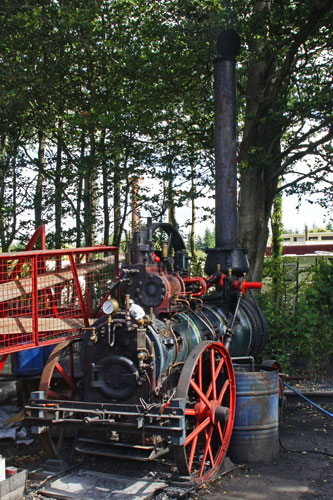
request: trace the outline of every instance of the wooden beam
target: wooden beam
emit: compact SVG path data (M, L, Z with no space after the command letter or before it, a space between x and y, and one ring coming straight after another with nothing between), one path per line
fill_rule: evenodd
M55 317L44 318L38 317L38 333L51 332L55 332L73 330L78 330L85 327L84 320L83 318L53 318ZM27 335L32 333L32 318L25 317L17 318L0 318L0 340L2 335ZM88 323L92 324L97 319L90 318ZM18 339L18 343L22 342L23 340Z

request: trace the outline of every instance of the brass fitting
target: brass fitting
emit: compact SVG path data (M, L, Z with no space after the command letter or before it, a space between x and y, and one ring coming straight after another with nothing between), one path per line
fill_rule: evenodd
M95 343L97 343L98 339L96 332L96 330L93 326L93 328L91 328L92 332L89 338L89 340Z
M130 306L130 294L125 294L125 309L128 313Z
M168 257L168 244L165 242L163 242L162 245L162 257L163 259L167 259Z

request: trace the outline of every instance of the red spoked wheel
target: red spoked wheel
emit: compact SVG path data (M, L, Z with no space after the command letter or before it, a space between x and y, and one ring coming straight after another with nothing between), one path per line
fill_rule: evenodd
M67 341L57 345L52 351L44 368L40 381L39 390L45 392L45 398L52 400L71 400L78 399L78 389L75 375L74 350L74 341ZM64 428L57 430L50 429L50 427L46 427L45 432L39 435L43 448L50 457L59 458L65 458L68 453L68 447L65 441L66 433ZM63 417L58 413L50 412L49 417L53 419Z
M186 437L185 444L174 448L177 466L181 475L189 475L196 482L203 482L213 478L218 474L227 451L233 428L235 409L236 393L235 378L231 359L229 354L223 345L217 342L206 341L199 344L192 350L183 367L179 380L175 397L185 399L185 423Z

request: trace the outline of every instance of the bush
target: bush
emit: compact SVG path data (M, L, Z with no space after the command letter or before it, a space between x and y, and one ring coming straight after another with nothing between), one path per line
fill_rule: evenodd
M311 270L311 283L302 284L298 294L299 299L296 305L296 310L294 314L288 311L287 307L282 307L274 300L269 292L263 293L259 300L269 326L269 337L263 353L263 357L277 359L281 364L284 370L317 374L331 370L333 354L332 340L333 326L333 260L326 260L322 259L317 266L313 266Z

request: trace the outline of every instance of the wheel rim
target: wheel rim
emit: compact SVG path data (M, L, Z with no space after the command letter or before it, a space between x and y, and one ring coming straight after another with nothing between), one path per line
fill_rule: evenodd
M67 341L57 345L51 353L45 366L40 381L39 390L45 392L45 398L55 400L74 400L78 392L74 374L74 365L73 342ZM45 431L39 435L43 448L50 457L59 458L63 458L66 456L65 437L65 427L56 432L47 427ZM60 418L60 414L56 416L52 411L49 418Z
M186 436L185 445L175 447L175 455L179 472L184 475L190 475L194 481L201 482L211 479L218 474L227 451L233 427L235 408L235 379L231 359L223 345L217 342L202 342L192 350L184 365L177 388L176 398L185 399L185 422Z

